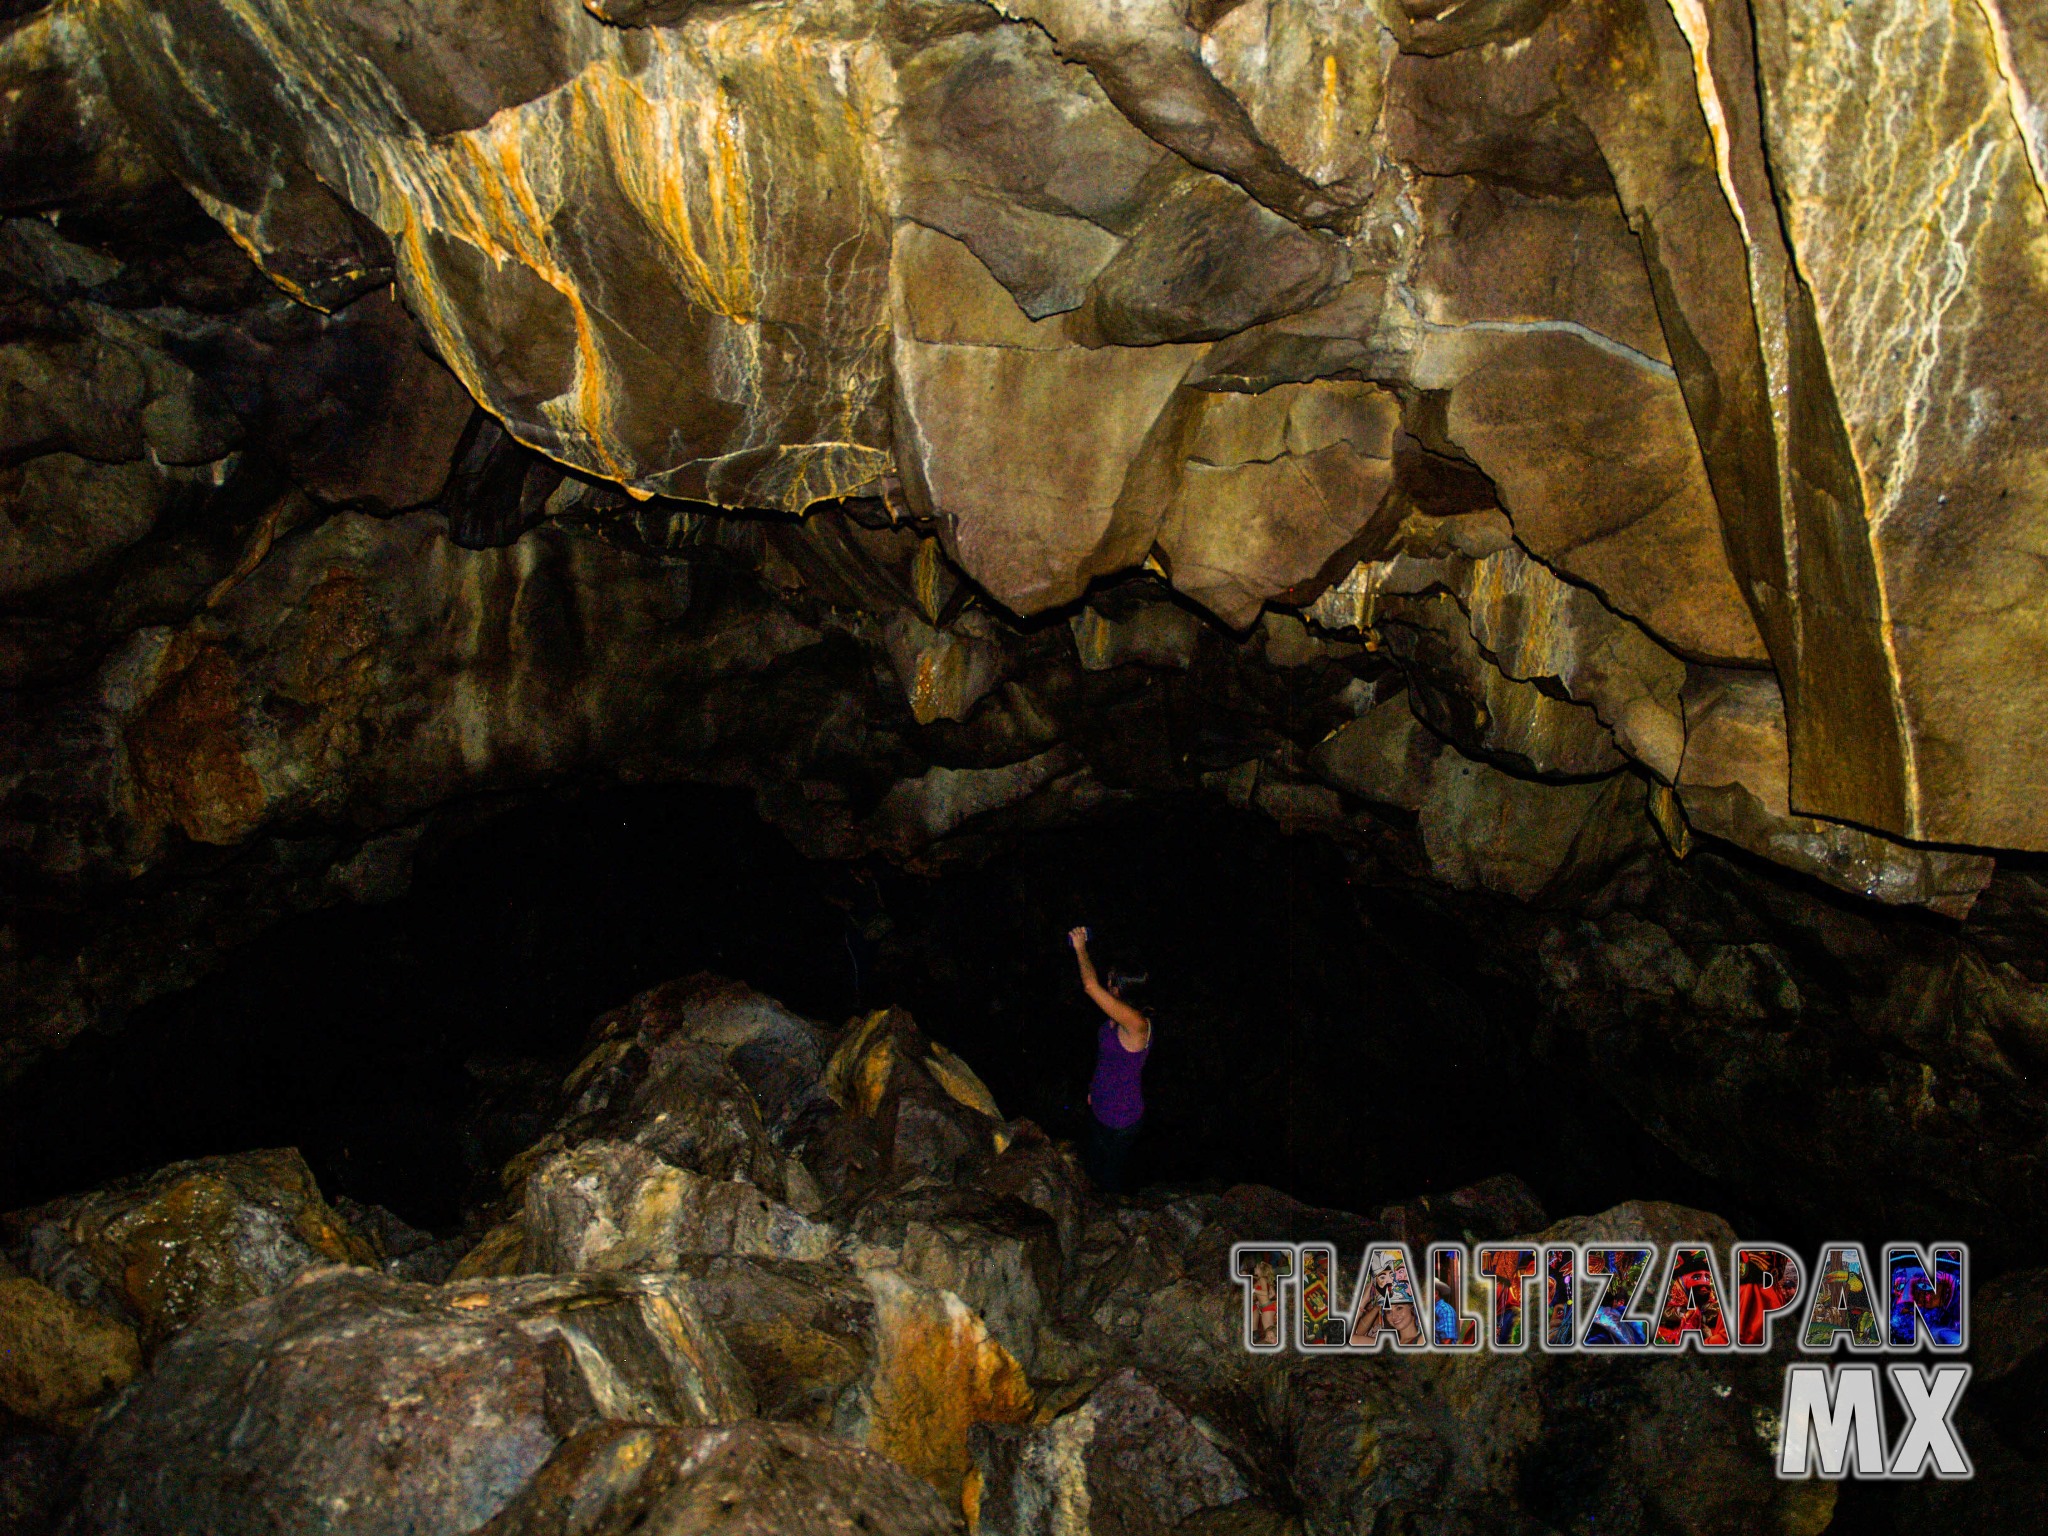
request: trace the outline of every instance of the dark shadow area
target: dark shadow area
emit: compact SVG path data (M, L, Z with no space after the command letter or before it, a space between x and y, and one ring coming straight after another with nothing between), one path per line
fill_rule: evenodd
M591 1021L649 984L701 968L735 974L807 1013L838 1019L853 1003L838 913L822 901L809 869L737 791L626 789L514 808L456 840L421 867L407 896L382 906L333 908L296 919L238 951L215 977L139 1012L119 1034L88 1037L22 1077L0 1097L0 1210L186 1158L266 1146L299 1146L328 1192L386 1205L425 1227L453 1226L467 1189L541 1132L539 1116L521 1113L572 1064Z
M1082 993L1065 933L1078 922L1091 926L1099 962L1149 975L1131 999L1155 1020L1154 1044L1145 1071L1147 1115L1131 1168L1138 1182L1252 1181L1271 1184L1311 1203L1364 1212L1508 1171L1524 1177L1553 1212L1599 1210L1631 1196L1707 1202L1713 1192L1602 1098L1529 1057L1523 1017L1536 1001L1502 994L1474 962L1485 938L1426 890L1380 885L1329 839L1283 835L1268 819L1193 799L1138 808L1091 827L1037 834L980 867L933 881L888 881L889 935L881 941L875 995L907 1005L929 1031L976 1066L1008 1114L1030 1116L1061 1137L1086 1134L1086 1093L1100 1017Z
M192 1157L269 1145L300 1146L328 1192L386 1205L420 1225L446 1229L544 1125L541 1107L599 1015L657 981L705 968L738 977L808 1014L837 1024L857 1008L899 1002L985 1076L1005 1111L1080 1137L1096 1026L1063 935L1077 921L1096 928L1101 959L1152 973L1138 999L1159 1021L1135 1174L1140 1181L1271 1183L1313 1203L1359 1210L1513 1171L1556 1212L1593 1210L1638 1195L1714 1205L1714 1193L1597 1096L1527 1055L1515 1011L1534 1001L1493 994L1471 961L1483 939L1427 891L1371 886L1338 848L1209 801L1161 802L1084 829L1028 834L990 862L927 879L871 867L806 863L734 791L618 789L508 810L422 859L409 895L383 906L334 908L297 919L237 952L219 974L27 1073L0 1100L0 1210Z

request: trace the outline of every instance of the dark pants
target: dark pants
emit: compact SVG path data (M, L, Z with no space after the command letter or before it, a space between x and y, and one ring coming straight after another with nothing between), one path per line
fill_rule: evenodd
M1125 1166L1142 1126L1142 1121L1121 1129L1112 1128L1091 1117L1090 1133L1084 1154L1084 1167L1098 1188L1107 1193L1124 1193Z

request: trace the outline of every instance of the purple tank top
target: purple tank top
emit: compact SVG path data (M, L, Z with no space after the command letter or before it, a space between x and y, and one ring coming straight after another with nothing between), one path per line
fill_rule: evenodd
M1098 1038L1098 1057L1090 1087L1090 1104L1095 1118L1109 1129L1124 1129L1137 1124L1145 1113L1140 1079L1150 1046L1133 1052L1122 1046L1115 1023L1105 1019L1100 1027Z

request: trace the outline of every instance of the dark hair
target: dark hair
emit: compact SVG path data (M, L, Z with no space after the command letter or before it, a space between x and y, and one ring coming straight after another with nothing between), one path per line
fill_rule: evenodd
M1113 994L1120 996L1127 990L1147 984L1149 977L1147 973L1113 968L1108 972L1106 980L1108 988Z

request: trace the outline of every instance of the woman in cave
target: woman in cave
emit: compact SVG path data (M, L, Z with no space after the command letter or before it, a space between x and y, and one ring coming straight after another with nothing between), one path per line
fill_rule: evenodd
M1125 1165L1142 1123L1144 1108L1141 1079L1151 1040L1151 1022L1124 999L1124 992L1144 978L1111 970L1106 986L1099 977L1088 950L1089 930L1076 926L1069 934L1085 991L1106 1016L1098 1029L1098 1054L1088 1096L1092 1120L1084 1161L1090 1177L1104 1192L1122 1193Z

